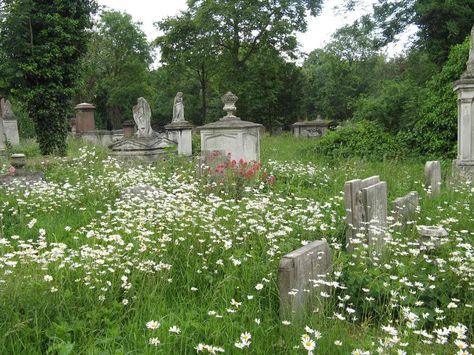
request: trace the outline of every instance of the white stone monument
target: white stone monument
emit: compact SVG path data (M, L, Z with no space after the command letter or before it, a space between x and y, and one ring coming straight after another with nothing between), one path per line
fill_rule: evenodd
M242 120L235 116L236 108L235 104L239 98L230 92L229 92L223 96L224 109L227 113L226 116L217 121L198 128L201 135L201 151L225 151L225 155L230 155L230 159L238 161L242 159L245 161L260 161L260 147L261 129L262 125Z
M14 146L19 145L20 141L19 136L18 125L17 120L13 112L10 101L3 98L0 101L0 121L2 121L4 138L10 144Z
M470 53L466 72L461 76L461 80L454 83L454 90L458 96L458 151L457 158L453 163L453 175L471 180L474 180L474 25L471 32Z
M190 156L192 155L192 131L194 126L189 122L185 120L184 115L184 110L183 93L178 92L176 96L174 101L173 112L173 116L171 124L166 125L165 128L169 139L177 143L179 155Z

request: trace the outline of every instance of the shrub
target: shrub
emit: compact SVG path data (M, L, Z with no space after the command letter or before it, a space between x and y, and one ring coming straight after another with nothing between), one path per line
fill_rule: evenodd
M330 132L315 142L313 146L309 148L310 152L332 158L363 157L361 158L381 159L398 156L402 153L394 138L377 123L364 120L354 123L350 123L338 130Z

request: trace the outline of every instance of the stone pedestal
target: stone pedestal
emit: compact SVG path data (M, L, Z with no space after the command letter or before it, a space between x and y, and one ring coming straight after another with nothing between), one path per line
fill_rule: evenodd
M123 138L132 138L135 133L135 122L131 120L124 122L122 126L123 128Z
M469 77L468 75L464 78L454 83L454 90L458 96L458 151L457 158L453 163L453 175L471 180L474 180L474 77Z
M86 132L95 131L95 121L94 112L95 106L91 104L87 103L81 103L75 107L76 113L76 133L79 134Z
M18 124L16 119L4 119L3 122L4 132L6 139L9 143L10 144L14 146L20 144L20 141L18 128Z
M218 121L198 128L201 135L201 151L224 151L226 155L230 155L230 159L238 161L242 159L245 161L260 161L260 142L262 125L242 120L234 115L236 110L235 104L238 99L236 96L229 92L222 99L225 105L224 110L229 114Z
M319 118L313 121L298 122L292 125L292 132L295 137L312 138L317 138L321 137L326 134L329 129L330 121L323 120Z
M192 135L193 125L186 121L179 121L177 122L173 122L165 126L166 131L169 139L177 143L178 147L178 154L186 156L192 156Z

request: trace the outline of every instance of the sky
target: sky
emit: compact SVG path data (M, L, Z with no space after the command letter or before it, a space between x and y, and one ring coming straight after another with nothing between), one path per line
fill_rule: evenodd
M305 33L299 33L298 38L303 52L308 53L317 48L321 48L330 41L332 34L339 28L354 21L361 16L371 11L371 5L377 0L363 0L361 5L353 12L345 14L337 9L343 2L343 0L326 0L322 13L316 18L308 16L308 31ZM134 20L142 22L142 28L149 40L155 39L160 33L154 28L153 23L169 16L177 15L181 11L186 9L186 0L98 0L99 4L114 9L126 12L132 16ZM408 33L401 39L400 43L387 48L387 54L392 55L402 51L410 33Z

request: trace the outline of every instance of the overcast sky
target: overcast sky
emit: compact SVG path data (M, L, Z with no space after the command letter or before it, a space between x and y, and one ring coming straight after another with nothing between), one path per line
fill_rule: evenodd
M311 17L308 18L308 31L297 36L304 52L308 53L317 48L323 47L330 39L331 35L339 28L346 24L349 24L362 15L371 11L371 4L377 0L364 0L362 5L356 11L346 14L336 8L343 3L343 0L326 0L322 13L317 18ZM186 9L186 0L98 0L99 4L114 9L129 13L135 20L142 22L142 28L147 35L149 40L155 39L158 35L158 31L154 28L153 23L169 16L173 16ZM389 54L400 51L403 47L403 43L395 47L388 49Z

